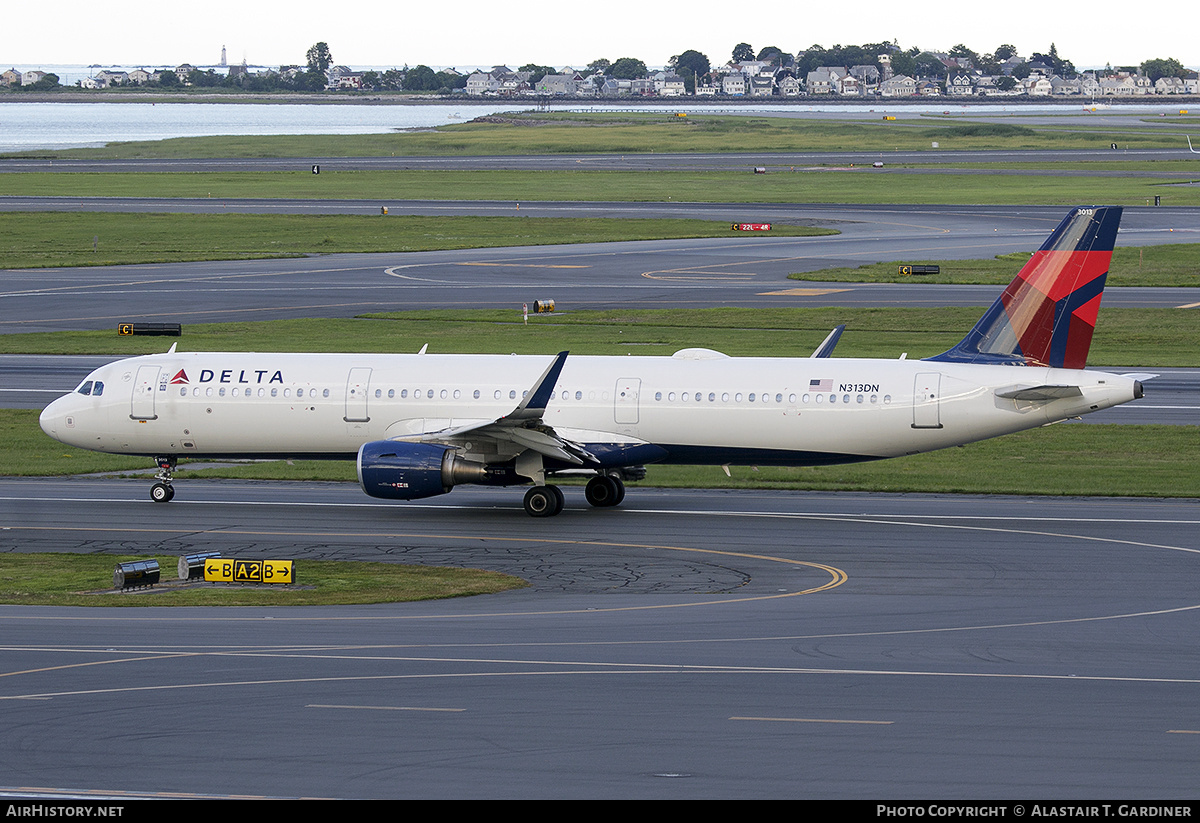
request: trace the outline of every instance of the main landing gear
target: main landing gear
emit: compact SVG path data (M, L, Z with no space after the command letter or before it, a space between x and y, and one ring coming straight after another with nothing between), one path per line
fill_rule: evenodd
M535 517L550 517L560 513L564 505L564 495L559 487L551 485L531 487L526 493L524 499L524 508L529 515ZM599 508L617 506L625 497L625 486L620 479L607 475L600 475L591 479L586 485L585 496L589 504Z
M159 471L154 477L156 481L151 487L150 496L153 501L159 503L171 502L175 494L172 484L172 474L177 464L177 458L173 456L155 458Z

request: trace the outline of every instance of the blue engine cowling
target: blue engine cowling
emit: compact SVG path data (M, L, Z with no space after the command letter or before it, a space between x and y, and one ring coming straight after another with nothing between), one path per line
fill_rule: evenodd
M466 482L480 482L487 476L484 464L464 460L457 456L455 449L444 445L390 441L370 441L359 448L357 459L357 471L360 485L368 495L379 498L409 500L424 498L446 493L456 484Z

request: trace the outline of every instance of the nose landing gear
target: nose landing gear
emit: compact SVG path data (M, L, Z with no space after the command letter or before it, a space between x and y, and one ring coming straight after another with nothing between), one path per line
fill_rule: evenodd
M172 474L177 464L177 458L173 456L155 458L159 471L154 477L156 481L151 487L150 496L153 501L159 503L171 502L175 494L172 484Z

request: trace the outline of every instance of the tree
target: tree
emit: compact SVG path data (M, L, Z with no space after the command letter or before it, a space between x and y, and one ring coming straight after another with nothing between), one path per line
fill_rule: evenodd
M164 70L158 73L158 85L162 87L173 88L181 85L178 75L172 70Z
M541 66L530 63L519 67L518 71L531 73L528 80L531 86L534 86L548 74L552 74L556 73L554 68L549 66Z
M60 79L58 75L53 73L47 73L40 79L30 85L18 87L22 90L35 91L44 91L56 89L60 87Z
M594 74L599 73L603 75L611 65L611 61L604 58L600 58L589 63L587 67L590 72Z
M695 50L687 50L672 58L669 64L676 74L686 79L707 75L712 68L708 57L704 54Z
M626 79L630 80L646 78L647 68L644 62L637 58L623 57L616 60L606 71L606 75L619 79Z
M994 51L995 60L1002 62L1006 61L1017 54L1017 50L1016 47L1010 44L1003 44Z
M753 60L755 54L751 45L743 42L734 47L732 54L732 58L733 62L740 62Z
M766 62L777 68L781 68L783 61L783 54L781 48L774 46L768 46L760 50L756 56L756 60Z
M949 52L949 56L957 60L960 68L976 67L980 64L980 59L979 55L964 44L961 43L954 46Z
M1163 77L1176 77L1183 78L1186 74L1186 68L1176 58L1154 58L1143 62L1140 66L1141 73L1149 77L1152 82L1156 82Z
M407 71L403 83L403 88L407 91L435 91L440 88L442 84L437 75L431 68L425 65L419 65Z
M923 52L915 57L916 70L918 74L925 77L934 78L946 76L947 72L945 64L935 55L929 52Z
M333 64L333 59L328 45L322 41L315 44L309 48L306 54L306 61L309 71L319 71L323 73Z

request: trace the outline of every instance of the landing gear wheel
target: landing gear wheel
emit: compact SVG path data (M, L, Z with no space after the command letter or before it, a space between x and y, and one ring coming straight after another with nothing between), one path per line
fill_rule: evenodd
M560 513L564 505L564 497L562 491L557 486L534 486L527 491L524 498L524 508L529 515L535 517L550 517Z
M616 478L606 475L600 475L590 479L585 488L585 496L588 503L595 507L609 507L617 505L623 500L625 492L624 484Z
M154 459L159 470L153 477L157 481L150 490L150 497L154 502L163 503L169 502L173 499L175 492L171 484L173 472L177 464L177 458L173 456L159 456Z

